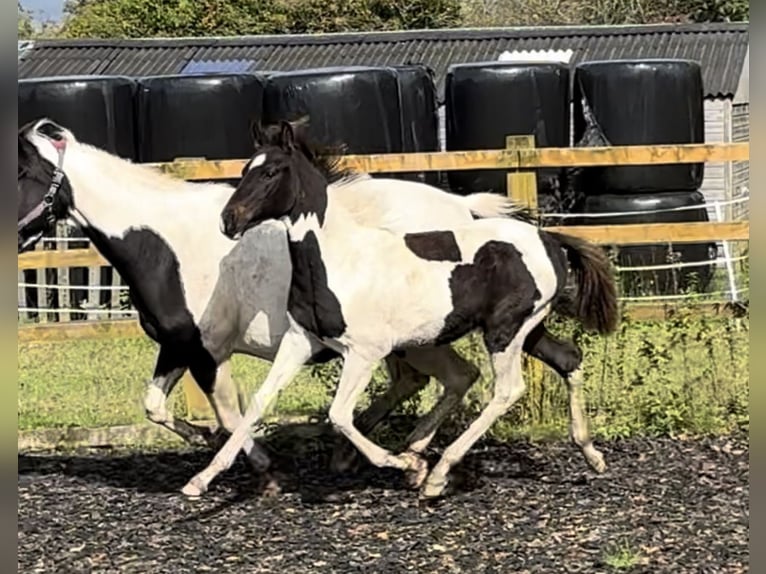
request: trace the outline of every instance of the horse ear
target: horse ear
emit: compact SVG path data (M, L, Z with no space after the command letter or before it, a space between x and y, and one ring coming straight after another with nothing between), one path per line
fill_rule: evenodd
M281 127L281 134L280 141L282 148L288 151L292 151L295 147L295 136L293 126L289 121L282 120L280 123Z
M252 120L250 128L252 142L255 148L263 146L265 142L265 139L263 131L260 120Z

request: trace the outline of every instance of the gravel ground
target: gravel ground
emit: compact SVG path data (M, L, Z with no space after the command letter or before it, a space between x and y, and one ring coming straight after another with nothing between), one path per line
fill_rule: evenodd
M657 572L732 573L749 571L749 448L746 436L698 440L627 440L599 444L610 468L601 477L590 473L575 448L566 443L479 443L453 472L450 494L437 502L419 502L416 493L405 489L399 473L361 465L356 471L337 476L327 471L328 440L303 433L297 439L273 441L281 492L267 494L242 460L216 481L203 499L187 500L178 492L188 478L207 464L212 454L202 450L151 452L101 451L19 454L18 572L132 572L141 573L224 572L228 573L391 572L541 572Z

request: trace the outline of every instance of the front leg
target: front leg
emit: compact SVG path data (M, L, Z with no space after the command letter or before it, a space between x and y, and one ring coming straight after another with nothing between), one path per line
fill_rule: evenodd
M352 351L344 357L343 368L338 388L329 411L329 418L335 429L344 436L374 465L380 467L391 467L406 471L415 471L421 463L420 459L407 453L396 455L376 444L367 438L355 427L353 419L353 411L362 393L369 383L377 360L370 360Z
M167 398L187 369L180 357L180 355L167 346L161 346L158 355L152 380L148 383L144 399L144 405L147 418L151 421L166 428L180 437L190 445L203 446L208 445L213 433L209 428L192 424L184 420L175 418L169 411L167 407Z
M293 379L303 365L321 348L316 339L292 321L291 325L281 342L272 366L266 379L256 393L252 396L251 401L242 419L224 445L206 468L196 475L183 487L182 492L187 496L199 496L208 490L209 485L216 476L231 467L239 450L253 442L250 433L251 428L260 420L279 394Z

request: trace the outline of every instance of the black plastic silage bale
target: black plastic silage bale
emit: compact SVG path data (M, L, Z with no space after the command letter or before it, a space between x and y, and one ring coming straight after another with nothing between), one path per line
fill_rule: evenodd
M631 145L680 144L704 143L703 87L700 66L696 62L685 60L651 60L620 60L585 62L576 66L574 76L574 112L575 140L579 139L586 129L584 101L592 113L595 120L613 146ZM667 189L693 191L702 186L704 163L691 164L600 167L586 169L582 180L583 194L661 192Z
M506 148L506 135L534 135L536 147L568 147L570 138L569 67L560 63L521 63L496 61L492 62L452 65L448 72L445 85L446 103L446 134L448 151ZM463 194L486 191L505 194L507 190L507 170L449 171L448 181L453 192ZM559 185L560 168L544 168L538 170L538 194L546 195Z
M271 123L281 120L295 120L304 116L309 118L308 133L312 140L321 145L345 145L347 154L400 153L403 149L402 125L400 112L398 78L396 72L391 68L359 67L355 66L312 69L274 74L269 77L265 89L263 114L265 123Z
M616 215L600 217L579 217L566 220L567 225L643 224L687 222L709 222L703 194L698 191L664 191L656 194L643 193L637 194L606 194L585 196L573 210L577 213L599 214L626 213L630 215ZM707 289L714 270L712 264L672 269L622 272L624 295L632 296L658 294L677 294L690 287L702 290ZM713 242L687 243L630 246L621 246L619 250L619 265L627 267L634 266L661 265L682 262L704 262L715 258L716 246ZM697 205L699 209L682 209Z
M397 73L399 84L402 131L403 140L402 151L406 153L429 152L440 151L439 132L438 98L432 69L425 65L419 64L392 66ZM434 171L424 172L393 173L389 176L425 182L432 185L437 185L439 181L439 173Z
M139 156L142 162L168 162L180 157L199 157L211 160L222 159L249 159L253 151L251 124L261 119L264 81L260 76L252 74L205 74L145 77L140 79L137 101Z

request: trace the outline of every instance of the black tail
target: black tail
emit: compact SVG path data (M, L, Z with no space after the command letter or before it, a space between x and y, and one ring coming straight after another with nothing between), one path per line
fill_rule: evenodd
M616 329L619 318L616 284L612 272L612 266L604 250L599 246L582 239L562 233L547 232L559 242L564 249L577 283L577 292L572 302L573 306L569 313L581 321L586 330L594 330L601 334L611 333ZM562 310L557 304L557 310Z

